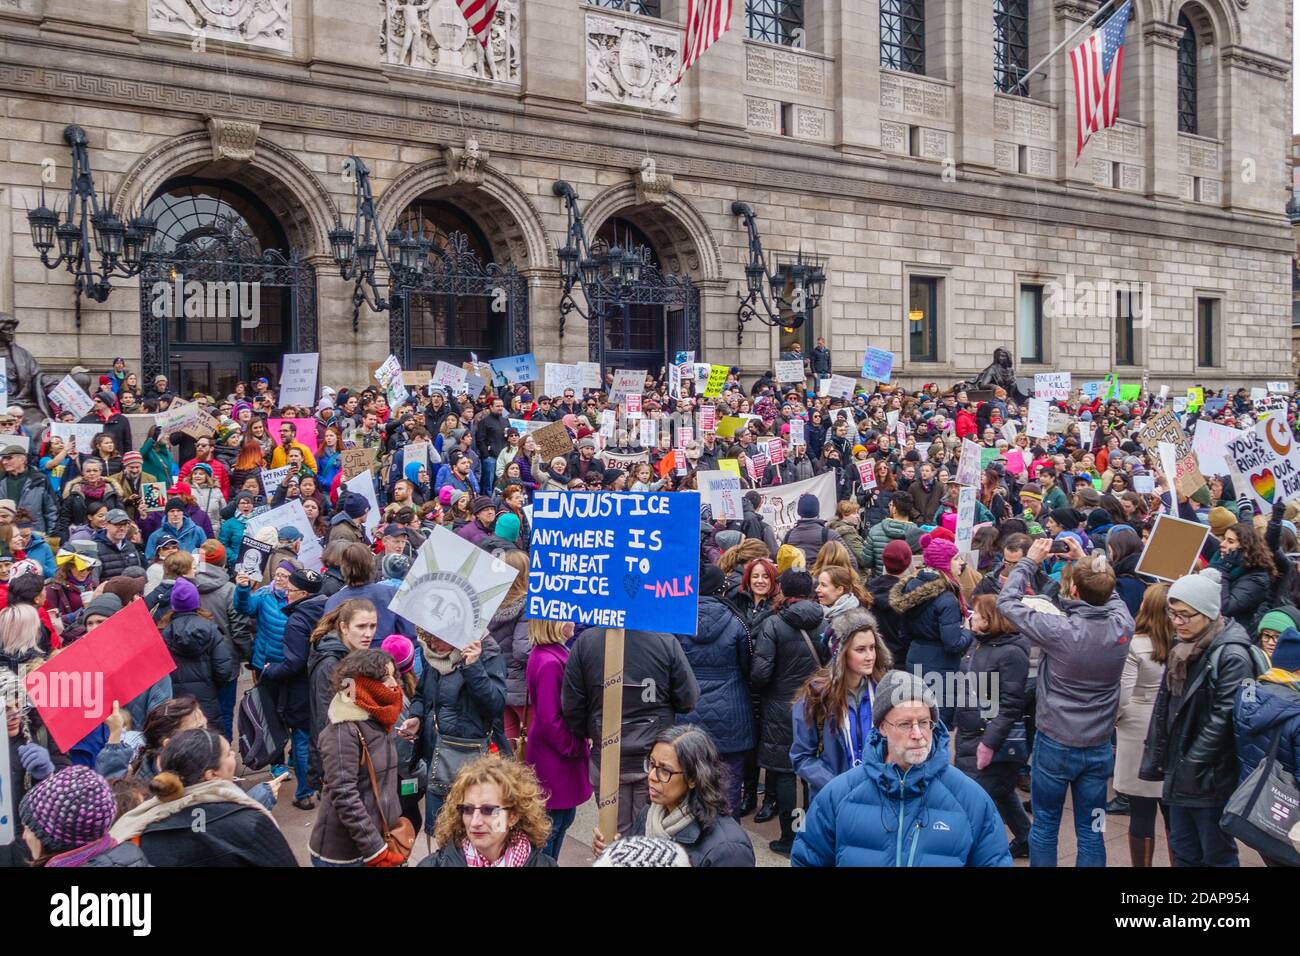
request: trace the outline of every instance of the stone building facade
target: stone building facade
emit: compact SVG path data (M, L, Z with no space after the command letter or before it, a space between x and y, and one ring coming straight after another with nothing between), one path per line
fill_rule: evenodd
M560 315L560 259L567 214L552 184L564 179L577 191L589 236L647 245L660 268L690 276L699 309L634 308L607 344L646 365L682 347L756 375L795 338L827 337L838 372L856 374L868 345L895 352L895 382L958 381L985 366L995 345L1011 347L1021 374L1056 369L1171 385L1258 382L1288 376L1288 285L1295 246L1285 209L1289 195L1290 5L1247 0L1136 0L1125 46L1119 124L1094 136L1075 162L1075 103L1065 54L1029 80L1027 97L998 91L1097 11L1090 0L734 0L732 27L676 85L686 0L501 0L488 49L480 47L449 0L0 0L0 213L0 306L21 318L20 339L49 369L105 365L114 356L216 391L227 378L275 370L280 352L321 351L324 381L359 381L394 348L412 365L531 349L540 361L586 361L594 348L584 319ZM331 256L329 230L354 214L352 155L368 166L382 232L399 225L458 240L474 269L512 269L509 323L484 301L432 296L391 313L359 308ZM69 188L68 125L85 129L96 183L121 217L146 207L159 221L164 258L144 279L114 279L111 297L75 309L71 276L42 266L30 240L25 211ZM736 312L748 251L735 200L754 207L770 265L812 254L825 265L826 293L805 329L793 334L751 322L738 343ZM262 276L259 328L238 329L202 313L158 315L153 288L203 261L243 264L212 275Z

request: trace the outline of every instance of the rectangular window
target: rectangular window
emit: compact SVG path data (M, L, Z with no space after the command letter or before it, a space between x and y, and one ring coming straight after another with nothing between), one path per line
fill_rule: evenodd
M661 5L660 0L587 0L588 4L611 9L618 10L657 18L661 16L660 9Z
M1141 292L1120 291L1116 293L1115 344L1115 366L1132 366L1138 364L1137 332L1136 320L1142 311Z
M880 44L881 68L925 75L925 19L924 0L880 0Z
M912 361L923 362L938 362L938 295L940 279L935 277L912 276L909 281L908 317L909 337L909 356Z
M1028 0L994 0L994 46L995 88L1001 92L1024 96L1028 96L1029 82L1016 86L1028 69Z
M1197 297L1197 364L1201 367L1217 367L1221 365L1221 357L1218 345L1218 334L1220 326L1220 316L1221 300L1215 298Z
M804 48L804 0L745 0L746 30L749 38L765 42Z
M1043 318L1043 285L1022 285L1020 289L1018 321L1019 358L1021 362L1040 364L1044 362Z

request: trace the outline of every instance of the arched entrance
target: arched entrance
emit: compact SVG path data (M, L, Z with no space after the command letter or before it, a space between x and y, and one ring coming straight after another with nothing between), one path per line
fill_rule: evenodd
M316 286L314 269L298 257L279 218L256 192L234 180L181 175L163 182L154 192L145 210L158 226L153 252L140 278L143 368L147 384L158 373L167 375L172 388L182 395L200 391L221 396L233 390L234 383L266 376L275 386L284 352L317 351Z

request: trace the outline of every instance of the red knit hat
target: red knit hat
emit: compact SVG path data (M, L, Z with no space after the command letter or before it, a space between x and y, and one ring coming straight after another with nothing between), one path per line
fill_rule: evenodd
M883 565L886 573L893 575L900 575L910 566L912 559L912 553L910 548L904 540L893 540L885 548L883 554Z
M947 528L939 526L929 532L930 539L943 539L951 542L955 542L955 536L953 532Z

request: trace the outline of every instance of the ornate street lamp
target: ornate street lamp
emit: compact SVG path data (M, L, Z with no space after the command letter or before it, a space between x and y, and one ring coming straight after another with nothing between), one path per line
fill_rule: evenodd
M113 198L96 192L88 155L88 138L83 128L69 124L62 136L71 148L73 168L64 219L56 203L53 210L48 207L43 186L39 206L27 213L32 242L47 270L63 266L75 277L76 325L81 326L81 298L83 294L97 302L105 302L112 291L110 279L115 276L129 278L139 274L148 255L156 232L156 222L141 211L124 224L112 211ZM95 249L99 258L98 271L94 265Z
M738 294L740 304L737 314L738 345L742 342L745 323L755 318L769 327L784 327L788 332L800 328L820 303L824 290L826 276L819 263L812 259L805 261L801 250L795 262L781 263L775 272L769 272L753 209L745 203L736 200L731 206L732 214L742 218L747 228L749 243L749 259L745 267L746 288L744 294Z

